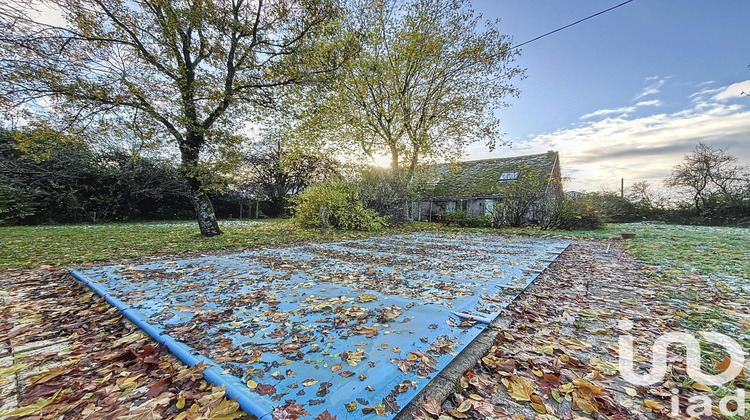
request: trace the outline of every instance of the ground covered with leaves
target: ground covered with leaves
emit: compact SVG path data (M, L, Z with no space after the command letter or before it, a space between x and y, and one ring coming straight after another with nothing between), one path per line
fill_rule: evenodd
M645 373L651 358L649 346L664 332L718 331L732 337L746 349L750 348L750 303L747 290L749 231L743 229L674 227L663 225L640 224L611 226L607 231L577 234L586 237L609 238L622 229L637 232L635 240L578 240L503 313L506 327L494 330L495 345L456 382L455 389L445 401L425 400L413 417L419 419L487 418L592 419L687 418L688 398L709 397L714 413L694 417L721 418L718 400L750 386L744 373L727 385L708 387L693 382L687 375L683 350L672 348L668 376L657 384L640 388L622 381L617 363L618 337L627 333L634 338L638 352L636 373ZM0 418L17 418L232 419L242 415L236 403L226 400L223 389L214 387L202 379L201 368L188 368L124 320L117 312L68 275L52 268L5 271L0 274ZM727 368L728 360L723 349L702 343L703 372L716 373ZM623 318L634 322L630 330L621 329ZM34 260L52 262L46 254L36 254ZM674 400L678 401L676 414L672 414Z
M750 413L740 416L724 416L719 412L720 398L750 387L744 371L733 381L723 386L709 387L692 381L687 374L684 353L678 346L670 349L668 373L663 380L651 386L635 386L624 381L619 372L618 359L619 335L632 335L636 346L636 373L644 374L650 366L652 344L663 333L679 331L693 334L699 330L723 332L736 340L747 350L750 346L750 298L736 287L700 274L643 265L623 251L618 241L577 241L505 311L504 316L510 321L508 326L497 331L495 344L473 368L466 371L449 398L443 402L427 399L413 417L420 419L530 419L572 419L587 418L606 419L687 418L693 413L695 418L750 418ZM726 369L731 362L720 346L708 346L703 342L702 368L705 373L715 374ZM728 408L737 412L737 404L729 401ZM702 402L701 407L688 410L696 401Z
M243 415L237 403L226 399L224 390L203 380L203 366L186 367L163 346L152 341L136 327L126 322L120 313L66 273L44 270L4 272L0 281L0 418L73 419L117 418L125 420L188 419L235 419Z

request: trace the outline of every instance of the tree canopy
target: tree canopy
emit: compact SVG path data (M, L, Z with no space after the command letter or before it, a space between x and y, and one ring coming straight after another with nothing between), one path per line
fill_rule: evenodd
M356 59L346 62L331 94L314 98L320 112L315 123L318 136L322 128L331 139L343 141L349 152L354 143L365 156L387 155L390 159L392 169L397 170L404 164L411 175L424 158L446 158L460 155L465 145L484 140L491 149L496 145L500 136L498 118L494 111L505 105L504 98L518 94L518 90L510 83L513 78L523 77L524 71L513 64L518 52L510 48L510 38L498 30L499 21L486 22L472 10L468 0L381 0L361 5L359 14L352 14L358 20L349 26L366 28L362 48Z
M270 214L274 216L285 215L289 197L301 193L313 183L323 181L328 177L337 174L338 162L320 153L293 147L285 136L279 131L270 130L259 142L255 144L252 151L245 154L243 161L248 170L246 175L242 177L245 188L253 191L257 195L265 196L271 203Z
M674 187L682 188L689 195L695 211L700 214L713 215L727 208L741 207L747 204L747 198L750 191L750 175L745 167L738 165L737 158L729 153L724 149L713 147L704 143L699 143L690 154L686 155L681 163L675 166L672 171L672 175L667 179L667 185Z
M188 184L202 234L208 236L221 233L203 183L202 153L209 149L229 149L240 141L245 124L253 122L259 108L273 105L274 95L280 87L316 81L328 76L353 50L352 45L340 35L335 23L342 10L335 0L54 0L47 3L54 9L62 11L66 25L56 25L39 19L32 0L4 6L1 14L0 59L0 100L5 108L25 109L48 121L59 116L66 128L96 128L104 130L127 130L150 141L166 141L177 149L181 158L181 171Z

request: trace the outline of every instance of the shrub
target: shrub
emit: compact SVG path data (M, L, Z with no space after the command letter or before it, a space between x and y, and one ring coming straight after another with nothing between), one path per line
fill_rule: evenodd
M600 229L604 227L604 222L600 213L595 204L590 200L586 198L575 198L563 197L557 201L556 207L545 226L545 228L552 229L572 230L583 229Z
M34 206L31 197L22 190L8 186L0 185L0 225L14 224L26 217L34 214Z
M346 181L324 182L314 186L305 192L293 198L295 217L296 222L305 227L325 227L329 226L340 229L348 230L373 231L381 229L385 224L385 220L377 214L374 210L365 208L364 204L361 199L359 189L356 184ZM321 220L321 208L325 208L325 220Z
M452 225L462 227L488 227L492 225L492 217L487 215L477 216L473 216L467 211L459 210L457 211L449 212L442 215L440 220L444 225L448 226Z
M388 169L370 167L363 170L359 175L358 184L361 198L366 207L375 210L379 215L385 217L390 223L400 223L405 221L407 217L406 204L409 200L407 190L408 181L405 173L401 173L394 175L392 171Z
M587 194L585 198L579 200L583 200L597 210L601 219L607 223L624 223L642 220L636 205L626 198L622 197L616 192L601 191Z
M518 227L537 223L537 209L542 198L542 193L550 182L555 182L531 165L520 165L518 169L520 174L518 179L508 181L502 185L501 192L506 198L495 203L493 214L493 226L498 227Z

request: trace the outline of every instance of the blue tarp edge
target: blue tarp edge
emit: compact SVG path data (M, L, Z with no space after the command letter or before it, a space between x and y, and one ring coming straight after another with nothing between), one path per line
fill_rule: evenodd
M69 273L122 312L124 316L145 332L152 338L161 344L166 345L173 354L184 363L189 366L197 365L202 361L210 367L203 371L204 378L218 386L225 386L227 398L235 399L244 411L261 419L265 418L271 418L271 413L265 411L249 398L247 394L237 389L235 385L226 381L219 370L210 359L196 356L188 352L172 338L161 334L153 327L137 316L135 312L120 300L108 294L98 285L74 269L70 269Z

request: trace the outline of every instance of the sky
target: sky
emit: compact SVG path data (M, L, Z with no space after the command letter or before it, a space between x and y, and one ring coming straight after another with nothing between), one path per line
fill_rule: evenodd
M644 179L658 186L699 142L726 149L743 163L750 165L750 97L740 93L750 91L750 0L634 0L628 4L523 46L516 63L526 70L527 78L513 82L521 91L520 98L507 98L510 107L497 110L505 140L512 143L511 147L500 147L491 153L481 142L468 147L465 160L539 153L554 150L560 153L563 174L570 178L565 190L593 191L619 189L622 178L626 187ZM626 0L472 0L473 8L487 19L501 19L499 29L512 37L514 46L621 3ZM61 19L48 11L46 19ZM381 164L389 164L386 156Z
M626 187L634 182L646 180L657 186L700 141L718 148L726 148L744 164L750 164L750 96L741 95L742 91L750 93L750 0L635 0L623 6L521 47L517 65L527 69L527 78L513 83L521 89L521 97L508 99L509 107L497 111L506 140L511 141L512 147L501 147L490 153L482 144L472 145L467 151L467 160L560 151L563 174L571 178L565 190L584 190L619 189L622 177ZM518 44L618 4L625 0L473 0L475 10L490 19L501 18L499 28Z

